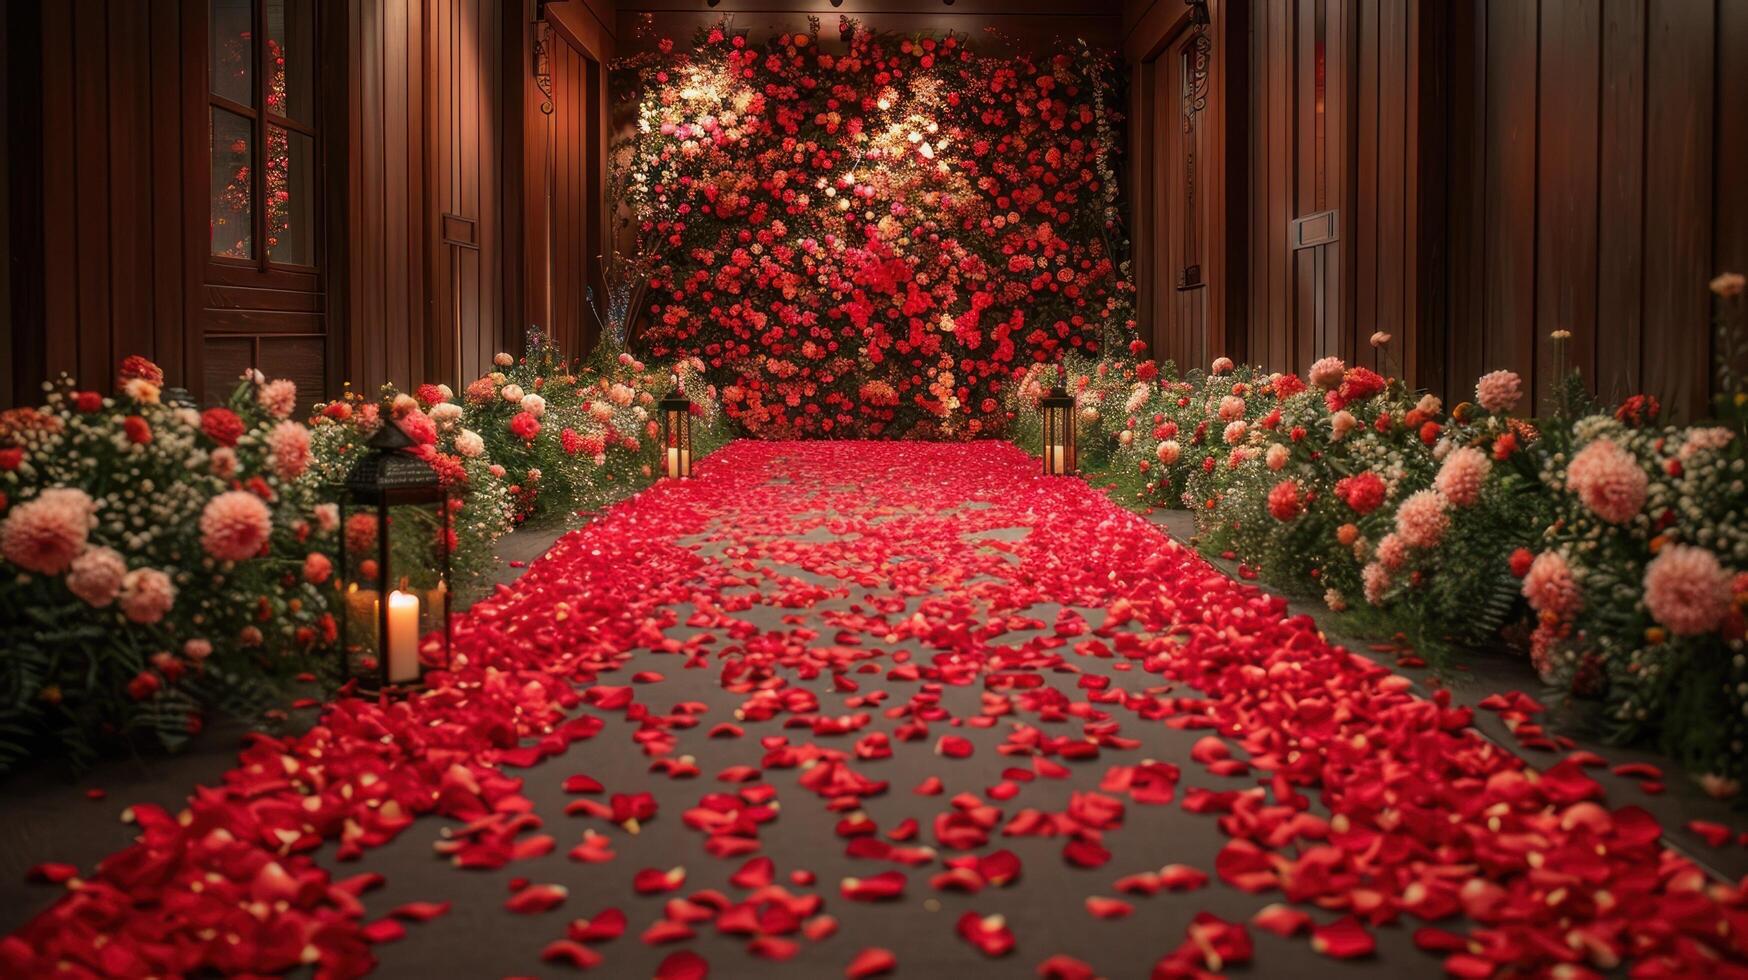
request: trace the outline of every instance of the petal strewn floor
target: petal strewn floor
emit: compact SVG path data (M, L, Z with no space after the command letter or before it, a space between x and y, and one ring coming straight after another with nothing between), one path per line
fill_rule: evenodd
M308 962L333 975L554 975L583 966L611 976L914 975L1179 976L1245 967L1275 975L1327 975L1337 964L1386 974L1486 976L1505 963L1524 970L1732 973L1748 956L1742 899L1661 846L1658 823L1636 807L1611 808L1578 759L1535 771L1470 728L1468 710L1414 695L1406 679L1324 642L1311 622L1223 574L1075 480L1038 477L1034 461L1007 444L740 443L701 463L697 480L659 485L562 540L524 576L457 623L458 668L410 702L340 701L303 737L256 740L221 785L197 790L184 814L136 806L140 843L89 870L44 864L69 895L0 946L0 972L123 975L190 971L281 972Z

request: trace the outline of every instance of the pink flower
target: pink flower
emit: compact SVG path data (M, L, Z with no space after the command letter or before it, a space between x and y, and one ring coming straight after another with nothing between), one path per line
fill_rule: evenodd
M435 445L438 434L436 424L432 417L417 409L413 409L399 418L398 423L405 434L419 445Z
M257 395L258 404L269 414L276 418L283 419L289 418L296 409L297 397L296 383L287 379L277 379L262 385L258 390Z
M209 469L214 476L222 480L228 480L236 474L239 464L235 451L227 447L221 447L213 451L209 458Z
M1486 479L1491 469L1491 462L1485 454L1473 447L1463 447L1452 452L1445 459L1435 479L1435 488L1455 507L1469 507L1477 503Z
M156 569L144 568L129 572L123 579L120 596L122 611L128 620L137 624L148 625L160 622L174 604L176 589L168 575Z
M1343 410L1333 412L1331 419L1331 441L1339 441L1358 426L1358 419L1351 413Z
M1346 365L1339 357L1329 356L1318 360L1312 364L1307 374L1308 380L1315 386L1326 389L1333 389L1339 386L1346 374Z
M1556 551L1546 551L1536 557L1523 580L1522 593L1534 610L1563 620L1567 619L1581 607L1582 597L1569 565L1563 555Z
M1246 404L1244 399L1235 395L1226 395L1221 398L1218 407L1218 415L1224 422L1242 418L1245 414Z
M1432 548L1438 545L1449 524L1449 517L1445 500L1436 490L1426 489L1412 494L1403 501L1396 513L1396 531L1407 545L1417 548Z
M375 515L368 513L356 513L347 518L345 530L345 542L348 550L362 554L375 547L377 538L377 523Z
M65 570L84 549L91 529L95 526L95 503L84 491L76 488L55 487L43 491L36 497L13 508L0 528L0 553L8 561L24 569L45 574L58 574Z
M1248 425L1244 420L1230 422L1223 431L1223 438L1226 444L1235 445L1243 441L1248 433Z
M1159 443L1155 452L1156 458L1162 463L1168 465L1174 464L1180 458L1181 448L1175 440L1167 439Z
M1365 566L1362 572L1363 590L1366 601L1372 605L1380 605L1391 585L1390 571L1379 563L1372 563Z
M259 553L271 534L271 513L266 503L253 494L243 491L229 491L216 496L207 503L200 520L203 547L210 556L221 561L244 561Z
M92 607L103 608L114 602L127 572L126 560L115 550L105 547L88 548L73 561L67 575L66 582L69 590Z
M1400 534L1391 533L1383 536L1378 542L1376 548L1377 562L1390 571L1400 570L1408 561L1408 546Z
M1731 611L1731 580L1712 551L1696 546L1673 544L1664 547L1646 567L1643 580L1645 605L1651 616L1676 636L1697 636L1715 631Z
M1606 437L1591 443L1573 457L1567 469L1567 488L1577 493L1584 504L1605 521L1616 524L1626 523L1641 511L1645 503L1649 479L1636 457Z
M275 471L282 480L291 481L302 475L307 469L310 458L310 431L298 421L286 420L280 422L268 433L266 441Z
M1234 363L1230 358L1222 356L1214 359L1211 365L1211 374L1218 376L1232 372L1234 369Z
M211 642L203 638L192 638L183 643L183 653L188 659L197 663L206 659L213 651Z
M1290 458L1291 452L1285 444L1277 443L1270 445L1265 455L1265 463L1271 471L1279 471L1286 465Z
M325 554L318 552L312 552L307 555L303 568L303 576L305 581L313 585L321 585L327 581L332 571L332 564Z
M1484 375L1478 380L1476 388L1476 401L1484 409L1491 413L1502 413L1511 411L1521 398L1522 390L1521 378L1514 372L1507 370L1499 370Z

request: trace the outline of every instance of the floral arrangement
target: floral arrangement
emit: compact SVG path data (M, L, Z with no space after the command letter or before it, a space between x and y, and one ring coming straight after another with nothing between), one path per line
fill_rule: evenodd
M808 30L758 43L726 23L702 31L690 48L672 43L619 64L615 87L635 104L636 129L614 156L640 256L649 257L646 324L634 344L657 359L697 358L705 375L719 384L726 413L754 436L778 438L839 435L968 438L995 433L1003 427L1002 397L1018 372L1073 352L1095 355L1134 336L1115 198L1114 55L1092 50L1045 60L974 56L959 36L899 36L861 31L854 19L840 19L839 44L822 43L816 18Z
M479 435L485 454L506 472L518 519L562 519L577 512L596 510L643 487L655 476L661 455L661 427L655 404L679 382L692 405L695 458L700 458L729 440L715 387L703 378L698 361L685 359L654 369L610 341L603 341L586 364L572 364L536 332L521 359L502 352L495 357L497 370L470 383L463 394L464 414L469 430Z
M1240 574L1321 599L1363 631L1402 634L1420 651L1448 657L1472 645L1510 643L1523 647L1545 679L1565 693L1601 699L1617 740L1654 738L1724 794L1748 774L1748 655L1742 616L1748 605L1748 401L1733 369L1743 313L1741 277L1723 276L1712 285L1720 298L1718 423L1680 427L1660 425L1655 398L1634 395L1610 414L1590 407L1575 374L1563 377L1549 418L1523 419L1524 381L1508 370L1478 378L1472 398L1447 409L1440 398L1330 356L1311 364L1303 377L1236 365L1226 357L1185 375L1131 358L1067 359L1063 377L1078 401L1082 470L1132 507L1183 506L1195 513L1200 546L1241 562ZM1029 372L1008 402L1018 436L1035 440L1036 405L1054 369ZM1554 333L1554 353L1562 362L1567 334Z
M333 639L333 622L325 613L320 588L330 575L336 509L321 503L306 475L312 458L310 430L291 418L298 398L293 382L248 375L223 404L200 412L165 390L161 369L141 357L124 360L114 398L62 382L50 387L43 405L0 413L0 554L6 574L0 584L0 771L50 737L77 761L89 758L103 743L145 734L172 748L200 729L206 707L252 716L274 702L274 682L308 669L315 651Z

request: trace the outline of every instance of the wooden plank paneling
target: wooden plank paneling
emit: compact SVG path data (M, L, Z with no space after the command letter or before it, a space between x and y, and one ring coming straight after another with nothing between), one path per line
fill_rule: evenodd
M1537 237L1535 342L1539 353L1533 380L1536 404L1546 410L1562 372L1577 368L1592 378L1595 374L1596 273L1598 257L1598 213L1601 9L1593 0L1541 0L1541 57L1537 83L1538 163L1536 179ZM1564 365L1554 353L1560 348L1547 337L1554 329L1571 331Z
M1748 4L1726 3L1719 6L1716 32L1717 100L1714 110L1716 136L1714 180L1715 196L1714 271L1748 272L1748 181L1742 178L1748 171L1748 125L1743 124L1742 106L1748 106ZM1739 373L1748 370L1748 364L1740 363L1734 366Z
M1643 377L1646 388L1661 395L1669 409L1686 418L1698 418L1704 411L1710 355L1709 303L1706 285L1712 262L1714 28L1716 6L1706 2L1656 2L1648 5L1646 80L1650 108L1646 122L1646 187L1650 189L1645 224L1646 251L1644 297L1647 308L1660 326L1656 345L1645 344ZM1731 107L1740 126L1741 106Z
M1525 94L1534 91L1537 77L1538 5L1517 0L1489 0L1487 16L1487 126L1484 152L1486 213L1486 273L1484 345L1485 370L1508 368L1528 377L1533 375L1536 301L1535 245L1536 101Z

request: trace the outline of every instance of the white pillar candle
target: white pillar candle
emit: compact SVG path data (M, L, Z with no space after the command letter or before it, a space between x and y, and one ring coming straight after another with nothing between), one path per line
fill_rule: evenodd
M1065 472L1064 467L1064 461L1065 447L1060 443L1051 445L1051 449L1053 464L1050 472L1057 474L1061 474Z
M419 634L420 602L414 593L397 590L389 595L387 651L387 681L392 684L406 683L419 680L418 638Z
M666 475L670 477L677 477L681 475L680 465L681 461L681 449L676 446L669 446L667 450L667 464Z

